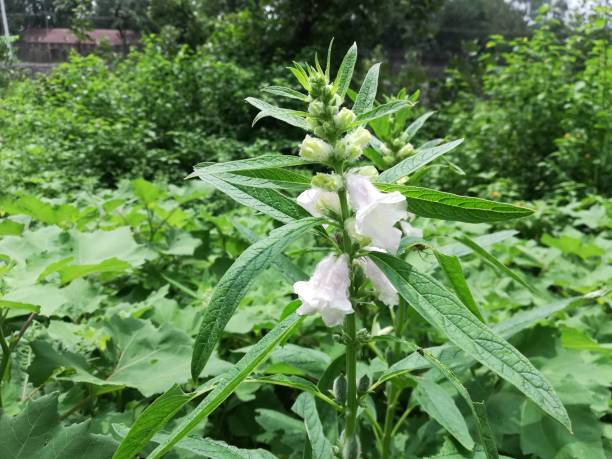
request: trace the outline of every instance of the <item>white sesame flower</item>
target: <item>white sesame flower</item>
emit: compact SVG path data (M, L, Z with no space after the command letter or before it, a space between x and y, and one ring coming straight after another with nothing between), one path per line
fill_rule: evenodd
M313 187L301 193L297 198L297 203L315 217L327 216L331 214L341 214L341 207L339 198L337 193L324 190L324 189Z
M377 293L379 300L390 307L395 306L399 304L399 296L397 291L384 274L373 261L366 257L362 257L356 260L366 276L372 283Z
M372 247L385 250L393 255L397 252L402 234L395 226L399 221L407 218L408 214L406 209L407 205L405 197L398 192L386 193L380 192L370 181L367 177L355 174L347 174L347 186L348 194L351 205L356 211L355 226L358 233L370 238Z
M414 238L423 238L423 230L419 228L414 227L409 223L405 221L401 221L400 226L404 234L404 236Z
M296 312L300 315L320 313L325 324L329 327L340 325L346 315L353 313L353 309L348 296L350 281L349 276L348 255L344 254L338 257L334 254L330 254L318 263L312 276L309 281L298 281L292 287L303 303Z
M310 160L324 162L328 160L332 154L333 150L333 147L324 141L315 137L308 135L307 134L301 145L299 154L304 158Z

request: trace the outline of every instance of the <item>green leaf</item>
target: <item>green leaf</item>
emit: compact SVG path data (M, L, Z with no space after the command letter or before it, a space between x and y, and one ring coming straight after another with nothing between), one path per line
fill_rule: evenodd
M473 238L474 241L478 243L482 247L488 247L508 239L519 233L515 230L503 230L496 232L487 234ZM462 257L471 253L473 253L471 249L459 243L453 243L437 248L440 252L448 256L453 256Z
M250 104L261 110L254 119L253 124L254 125L261 119L267 117L271 117L279 120L296 127L306 130L310 130L310 126L300 112L282 108L272 105L262 100L251 97L247 97L245 100Z
M381 183L392 183L416 171L434 160L440 156L452 150L462 143L464 139L459 139L444 144L425 148L423 147L419 148L414 155L407 158L391 168L383 172L377 180Z
M205 311L202 323L194 345L192 360L192 375L195 380L204 367L223 331L239 303L258 274L267 268L277 256L281 254L285 247L319 224L321 220L313 218L308 218L290 223L280 228L273 230L268 237L257 242L244 251L218 282L209 304Z
M331 445L324 432L323 426L319 418L314 397L308 393L303 393L298 396L291 410L303 418L307 433L312 449L312 455L314 459L328 459L334 456Z
M397 191L406 197L409 211L424 217L455 221L461 221L471 223L477 223L501 221L529 216L534 212L530 209L478 198L461 196L420 187L381 183L376 183L377 187L381 190L387 192Z
M398 100L379 105L372 109L358 115L352 126L358 126L377 119L394 113L405 108L415 105L409 101L403 100Z
M247 382L276 385L288 387L308 393L322 400L336 409L341 411L341 407L333 400L321 392L315 384L304 378L297 376L288 376L280 374L269 376L261 376L249 379Z
M176 445L177 448L197 455L197 457L203 457L211 459L274 459L277 457L267 451L260 449L251 450L238 448L221 441L207 438L190 437L186 437ZM168 434L159 433L152 436L152 441L156 443L162 443L168 440ZM128 432L125 426L114 424L113 429L121 436L125 437ZM128 455L116 456L116 452L112 459L119 457L126 459L131 459L136 454Z
M475 411L476 420L479 427L480 439L488 459L497 459L498 453L494 434L492 430L488 419L486 406L484 402L474 402L473 406Z
M333 85L335 92L343 99L350 85L357 57L357 47L356 43L354 43L349 49L344 57L340 66Z
M24 228L23 224L9 220L0 221L0 236L5 236L9 235L16 236L20 236Z
M419 272L406 262L388 254L372 252L369 256L383 272L402 297L426 320L445 334L449 339L466 353L513 385L550 415L571 431L571 424L566 411L551 385L531 363L515 348L481 322L462 305L456 297L445 289L438 281L427 275Z
M156 459L162 456L182 439L221 404L224 400L228 398L256 367L266 359L275 347L289 337L301 322L301 318L296 314L292 314L264 336L259 342L250 348L243 358L230 370L223 374L219 382L215 387L190 414L186 416L167 438L150 454L149 459Z
M481 312L473 297L464 275L461 265L459 261L458 257L445 255L437 251L433 251L435 256L458 297L463 303L481 322L485 322Z
M267 154L258 157L219 163L200 163L194 166L194 172L186 178L196 177L200 172L208 174L215 174L225 172L249 171L262 169L279 168L308 165L311 163L298 156L271 154Z
M474 251L478 255L484 259L490 265L500 272L508 276L531 291L537 294L537 290L527 282L519 275L507 267L488 252L467 236L457 238L457 240Z
M235 173L216 173L215 176L229 183L250 187L286 190L295 191L302 191L310 188L311 182L311 177L292 171L279 168L270 168L268 169L259 169L255 170L239 171Z
M410 141L421 128L429 117L430 117L436 112L431 111L426 113L418 118L406 128L404 132L407 136L407 140Z
M462 446L471 451L474 447L474 442L469 432L465 419L456 405L452 397L440 386L434 382L424 379L419 382L414 392L414 396L425 412L426 412L449 432Z
M307 217L309 214L293 200L275 190L267 188L254 188L231 184L213 175L207 174L200 174L200 178L236 201L252 209L262 213L284 223Z
M370 111L372 108L376 97L378 82L380 63L376 63L370 68L363 82L352 109L353 112L357 115Z
M158 431L187 403L194 397L192 395L184 393L179 386L175 384L170 389L160 396L139 415L135 422L126 434L122 435L124 437L114 454L112 459L130 459L137 455L148 443L152 437L154 432Z
M11 301L0 298L0 309L13 309L22 310L34 313L38 313L40 310L40 306L34 304L19 302Z
M111 438L89 433L89 422L78 423L67 426L62 425L58 411L58 393L53 393L36 399L29 403L21 413L14 417L4 414L0 414L0 452L3 459L59 459L74 458L105 459L111 456L116 444Z
M304 102L308 102L308 96L304 94L287 87L277 86L270 86L263 88L263 91L268 93L285 97L299 100Z

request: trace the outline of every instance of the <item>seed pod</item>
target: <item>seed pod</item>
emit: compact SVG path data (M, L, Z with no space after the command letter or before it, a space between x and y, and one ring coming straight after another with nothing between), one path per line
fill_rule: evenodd
M343 405L346 403L347 395L347 384L346 379L343 374L334 380L333 386L333 390L336 401L341 405Z
M342 459L357 459L361 457L361 450L359 438L356 436L354 436L350 439L344 439L343 442Z
M359 394L361 395L366 394L368 390L370 385L370 380L368 376L369 375L363 375L359 380L357 389Z

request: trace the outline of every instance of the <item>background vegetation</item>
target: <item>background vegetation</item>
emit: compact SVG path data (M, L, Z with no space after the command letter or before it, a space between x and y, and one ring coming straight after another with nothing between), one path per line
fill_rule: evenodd
M504 383L476 366L471 368L470 391L486 400L500 452L513 458L605 458L612 454L608 388L612 384L610 306L612 235L611 61L609 10L586 9L581 16L561 7L537 11L537 2L415 0L347 2L292 1L138 1L56 2L8 0L12 28L42 26L50 10L55 24L84 32L99 25L148 32L141 48L126 55L81 55L37 78L1 68L0 87L0 330L11 347L2 350L0 440L1 457L39 457L42 446L60 445L65 435L78 439L66 451L81 452L84 444L95 445L100 457L110 457L119 437L112 424L129 426L155 396L176 383L191 388L223 372L276 323L291 297L290 285L274 271L264 272L229 324L216 354L195 383L188 378L192 342L204 307L218 279L252 239L268 233L274 223L235 206L202 184L182 181L195 163L296 151L300 133L269 119L251 128L252 110L242 100L270 84L292 85L283 67L292 59L310 59L315 51L323 54L332 35L338 51L357 40L367 59L355 79L360 82L369 63L385 61L380 94L420 91L420 103L408 114L411 120L430 110L436 111L412 141L415 147L433 138L466 138L464 144L420 178L420 184L535 207L535 216L510 224L467 224L418 219L413 224L424 229L424 238L464 257L466 276L489 323L496 324L527 311L551 311L515 330L511 340L548 377L568 409L576 430L572 437ZM251 381L244 384L199 430L207 436L245 448L265 448L280 457L301 457L305 436L303 422L290 411L296 392ZM326 333L319 319L309 318L302 329L259 370L264 376L288 371L305 378L320 378L341 349ZM399 403L411 409L406 421L411 436L397 435L393 442L408 457L469 457L408 393ZM537 288L536 295L452 243L460 232L482 239L493 254ZM18 456L8 427L23 426L34 412L51 419ZM407 335L422 347L444 343L443 338L416 316L410 317ZM318 256L297 245L289 250L306 270ZM433 271L432 253L412 253L410 262ZM187 449L177 449L173 457L202 457ZM371 376L382 370L373 365L359 370ZM0 58L11 59L2 47Z

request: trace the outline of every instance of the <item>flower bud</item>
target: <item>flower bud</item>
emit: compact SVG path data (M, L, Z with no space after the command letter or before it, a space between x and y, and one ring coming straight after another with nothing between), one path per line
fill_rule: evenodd
M332 146L320 139L306 135L301 145L299 154L304 158L309 160L323 162L327 161L330 157L333 151Z
M411 155L416 151L411 143L406 143L398 152L398 157L402 159Z
M369 165L370 166L365 166L354 168L353 168L347 172L350 174L356 174L370 178L374 178L378 177L379 174L377 169L373 166Z
M313 115L314 116L320 116L324 114L326 109L326 107L324 103L318 100L314 100L309 104L308 109L309 114Z
M344 405L346 403L347 393L347 383L346 379L344 375L340 375L334 380L333 385L333 391L335 399L340 405Z
M371 242L371 238L370 238L359 233L356 228L356 222L355 218L349 218L345 220L344 225L345 229L349 236L350 240L359 245L359 247L367 247Z
M343 187L343 182L341 176L334 174L330 174L318 173L312 178L311 183L314 187L322 189L328 191L332 192L336 192Z
M368 376L367 375L363 375L359 380L357 390L360 395L366 394L368 391L370 385L370 381Z
M367 129L360 127L346 135L341 142L341 150L345 159L353 160L360 157L364 148L370 143L371 135Z
M337 129L344 131L350 128L356 117L354 113L349 109L345 107L340 110L340 112L335 115L334 119L334 123Z

